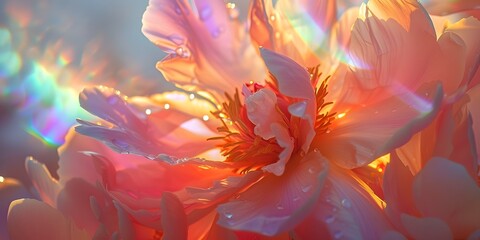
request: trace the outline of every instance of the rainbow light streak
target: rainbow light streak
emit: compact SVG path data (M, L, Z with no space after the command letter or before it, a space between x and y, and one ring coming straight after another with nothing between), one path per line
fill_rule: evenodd
M399 84L395 84L393 91L394 91L399 95L404 97L400 99L419 112L423 114L426 114L432 111L433 107L433 103L427 99L424 98L410 91L406 88L403 86Z
M326 30L322 29L322 23L317 23L315 19L310 15L306 9L302 9L296 14L287 14L286 16L288 21L294 30L302 40L318 53L325 52L332 52L328 43L330 39ZM341 48L341 44L336 44L339 48L334 53L336 54L332 57L340 62L341 62L346 64L355 69L371 69L371 66L365 63L342 47ZM337 13L337 16L341 16L341 15L347 8L345 5L342 10Z
M24 125L24 130L33 136L38 138L48 146L56 147L64 142L64 137L69 129L75 122L76 118L92 119L94 118L81 108L78 103L78 94L82 87L78 86L75 88L61 85L60 81L64 77L69 77L73 74L66 74L62 73L63 69L72 61L65 55L60 55L55 63L43 64L37 61L30 59L22 59L20 53L16 51L12 45L12 37L9 30L0 28L0 71L1 101L15 101L12 103L18 107L17 112L25 120Z
M326 32L319 26L322 24L317 24L316 22L305 9L302 8L298 14L287 14L287 19L294 30L304 42L308 43L313 49L317 49L321 47L327 39Z

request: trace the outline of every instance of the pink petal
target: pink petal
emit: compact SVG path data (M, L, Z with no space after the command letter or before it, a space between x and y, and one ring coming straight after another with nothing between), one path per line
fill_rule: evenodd
M271 126L274 135L279 146L283 148L282 152L278 156L278 161L274 163L268 165L262 168L262 170L273 173L277 176L281 176L285 170L285 166L290 159L293 151L295 139L291 137L288 129L283 126L276 123Z
M404 228L401 219L401 214L406 213L412 215L417 215L418 212L413 201L413 195L412 190L414 177L408 168L403 164L395 153L391 153L391 159L385 170L383 182L384 199L387 205L385 211L391 222L398 228L403 230Z
M468 94L471 99L469 103L467 104L470 114L471 114L472 122L473 133L475 137L476 141L475 140L476 146L477 160L480 161L480 139L480 126L480 108L478 105L480 102L480 86L476 86L469 91Z
M259 136L266 140L270 139L275 136L271 128L272 123L285 123L283 114L277 110L277 98L275 94L272 90L264 88L253 94L245 99L245 107L246 105L248 119L254 124L255 124L254 133Z
M287 96L304 100L306 105L304 111L300 111L304 114L302 116L296 115L306 122L300 125L301 129L300 143L303 151L307 151L315 134L313 127L313 123L316 116L316 108L315 93L310 81L310 76L306 69L302 67L289 58L263 48L261 50L261 54L270 72L275 76L278 81L278 86L281 93ZM295 107L291 107L292 105L289 108L290 114L300 113L295 111Z
M441 220L436 218L417 218L406 214L402 214L401 218L404 225L410 235L415 239L430 239L449 240L453 238L452 234L447 224Z
M319 140L314 143L314 146L320 149L323 154L330 159L335 159L335 162L346 168L353 168L365 165L379 157L404 144L417 132L426 127L434 118L437 114L441 105L443 96L442 88L433 84L428 84L415 93L410 92L407 90L402 90L398 95L372 105L361 106L344 113L346 114L342 117L334 120L330 128L331 132L319 136ZM426 99L422 96L427 96L429 100Z
M137 221L146 226L160 230L161 204L162 195L166 192L180 192L190 188L196 188L205 189L215 185L214 183L230 176L236 176L231 166L226 164L197 159L189 159L182 163L176 165L172 165L159 161L153 161L137 156L135 160L133 155L130 157L135 165L128 168L117 170L114 164L117 160L115 158L122 158L119 154L109 157L112 159L99 155L90 154L96 165L98 173L102 176L102 184L107 194L115 200L119 206L120 206ZM203 199L197 206L189 206L188 201L196 201L196 196L194 194L181 199L186 207L191 207L188 213L198 208L204 208L209 204L204 201L209 198L207 196L197 197ZM226 192L230 191L229 196L236 193L235 188L230 189L230 183L225 186L217 186L220 192L219 197ZM211 198L212 204L215 204L218 199Z
M15 200L10 206L8 214L8 227L11 240L35 240L39 239L62 240L70 240L91 239L92 236L81 230L70 220L62 215L59 211L44 203L33 199L22 199L18 200Z
M447 104L439 115L435 123L422 133L423 143L421 147L426 150L428 145L433 147L432 152L427 152L423 154L423 159L424 164L432 157L442 157L453 161L464 166L467 171L473 179L478 178L478 166L476 149L473 129L472 128L472 119L469 113L465 110L466 104L466 97L453 104ZM434 128L433 133L427 131ZM436 140L432 144L432 137Z
M480 65L480 59L478 56L480 53L480 44L478 40L480 36L480 22L477 18L471 17L467 17L469 18L464 18L457 22L448 26L445 30L445 33L451 33L455 34L462 39L465 45L466 56L465 61L465 71L463 75L463 84L469 84L469 86L474 86L480 82L480 77L476 77L475 74L477 72Z
M354 173L349 170L343 169L331 163L331 167L324 184L322 191L314 208L310 210L311 214L299 226L296 230L300 236L310 236L314 233L328 234L331 239L378 239L389 231L393 230L382 210L381 202L368 187L368 186L356 177ZM314 225L316 229L310 228L302 228L303 224L310 225ZM319 238L324 238L329 237L320 235Z
M122 153L131 153L145 156L151 159L157 158L161 154L169 155L177 158L186 157L193 157L215 147L215 142L205 140L216 135L209 127L199 120L193 115L173 109L168 109L157 111L149 115L144 117L125 101L123 96L118 95L113 89L109 89L104 87L87 89L82 92L80 96L80 102L82 107L115 125L113 126L105 126L84 121L78 120L82 125L75 127L76 131L80 133L100 140L115 151Z
M306 217L316 201L322 188L323 182L328 170L328 167L319 153L311 152L302 159L297 159L298 163L291 163L299 165L289 167L282 176L268 175L239 196L237 199L221 205L217 209L220 216L218 224L226 228L234 230L254 232L264 235L273 236L287 231L292 229Z
M183 210L183 206L179 199L173 194L166 191L162 196L161 208L162 210L162 227L164 231L163 239L168 240L177 240L187 239L188 229L187 218Z
M101 223L107 224L109 215L115 214L111 206L111 200L105 197L104 193L94 185L89 184L81 179L76 178L70 180L64 185L57 198L57 209L70 219L72 219L78 227L84 230L91 235L94 234ZM91 200L94 197L98 208L98 212L92 209ZM113 228L115 226L107 225L109 229Z
M198 0L194 3L195 9L186 1L150 0L149 5L143 17L143 33L154 43L170 55L157 65L167 80L179 84L188 90L207 90L220 100L225 92L233 92L244 83L252 80L260 82L264 79L265 70L255 48L251 45L249 37L243 25L229 15L229 11L224 2L219 0L211 1Z
M476 8L479 4L478 1L474 0L463 0L451 2L448 2L440 0L430 0L428 1L424 1L424 5L430 14L439 15L451 14L452 13Z
M37 190L40 196L44 202L52 206L56 206L57 202L57 197L61 187L56 179L53 178L45 165L35 160L31 157L28 157L25 162L26 170L33 184Z
M457 238L465 238L471 233L480 227L480 196L480 189L475 181L469 175L463 166L446 159L440 158L432 158L416 177L413 184L414 198L417 207L424 216L440 218L449 225L456 239Z
M435 33L428 15L422 10L417 1L406 0L408 1L371 1L361 6L359 17L352 29L350 44L348 49L349 57L348 65L351 70L346 76L343 97L339 100L346 103L367 104L371 101L376 101L389 96L389 92L381 91L381 88L399 84L408 89L415 89L422 84L420 80L430 61L431 55L437 51L437 46Z

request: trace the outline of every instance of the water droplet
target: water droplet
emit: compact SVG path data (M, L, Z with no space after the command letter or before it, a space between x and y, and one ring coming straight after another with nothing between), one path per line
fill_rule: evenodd
M3 183L5 180L6 179L2 176L0 176L0 183Z
M211 10L210 6L205 6L204 8L200 10L199 15L200 19L203 21L205 21L209 19L212 15L212 8Z
M331 132L332 131L328 128L327 127L326 132L327 134Z
M107 98L107 102L111 105L112 105L116 104L119 100L118 96L116 95L112 95Z
M334 238L337 239L339 239L343 237L343 232L341 231L336 231L334 234Z
M297 201L301 199L299 196L295 196L293 199L293 201Z
M224 215L227 219L232 219L233 218L233 214L228 212L225 212Z
M146 155L146 158L150 160L155 160L156 158L156 156L154 155L148 154L150 155Z
M282 204L280 203L279 202L276 206L277 209L279 210L283 210L284 208Z
M307 192L311 190L312 186L313 185L309 185L302 187L302 191L306 193Z
M183 58L186 58L190 56L190 53L188 49L183 47L179 47L175 49L175 53L179 56Z
M152 112L152 110L150 109L146 109L145 112L146 115L150 115Z
M341 202L342 206L347 207L345 208L350 208L351 206L351 204L349 200L347 199L343 199Z
M182 13L182 12L179 6L176 6L175 8L175 12L179 15L183 14Z
M313 151L317 153L321 151L317 148L316 147Z
M273 13L271 16L270 14L270 19L272 22L276 20L276 17Z
M335 217L333 215L329 215L325 217L325 223L330 224L334 222L335 221Z
M126 142L122 140L117 139L113 139L112 142L114 145L122 149L125 149L129 147L129 144Z
M309 173L311 174L315 173L315 169L312 167L311 166L308 170Z

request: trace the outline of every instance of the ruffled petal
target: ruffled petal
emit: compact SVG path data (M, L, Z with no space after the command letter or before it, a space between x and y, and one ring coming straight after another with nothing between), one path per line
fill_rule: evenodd
M383 204L368 187L365 183L358 179L352 171L340 168L332 163L330 170L325 182L320 196L314 208L310 211L310 215L295 230L299 236L306 236L308 240L313 238L311 234L322 234L318 239L350 239L379 239L385 234L393 229L382 210ZM315 227L307 228L302 228L303 224L310 225L315 222Z
M469 18L464 18L458 21L453 24L449 24L445 29L445 34L449 33L457 35L462 40L465 45L466 56L465 59L465 69L463 74L460 75L463 77L463 84L469 84L469 88L480 83L480 75L475 73L478 73L478 71L480 64L480 44L478 40L480 37L480 20L474 17L467 17Z
M272 90L264 88L254 93L245 99L245 107L246 105L248 119L254 124L255 124L254 133L259 136L266 140L270 139L275 136L271 127L272 123L284 123L283 114L277 110L277 98L275 94Z
M432 158L425 166L422 170L415 178L413 185L413 195L416 206L424 216L439 218L449 225L456 239L463 239L467 237L476 230L480 228L480 197L480 189L475 181L470 176L463 166L443 158Z
M474 0L463 0L451 2L440 0L430 0L426 1L422 1L423 4L430 14L439 15L444 15L462 11L478 8L479 4L478 1Z
M233 92L244 83L253 80L261 83L265 76L265 69L242 23L237 20L234 15L230 15L224 1L218 0L213 1L197 0L192 4L184 0L175 1L163 0L150 0L149 5L143 17L143 33L154 43L169 54L165 59L158 63L157 67L164 75L167 80L182 86L187 90L207 90L220 100L225 92Z
M113 126L105 126L84 121L79 121L82 125L75 127L76 131L82 134L98 139L114 150L121 153L131 153L141 155L151 159L157 159L167 161L175 158L192 157L214 148L216 144L212 141L204 141L207 139L216 135L210 127L193 115L173 109L166 109L147 114L137 112L133 107L129 105L124 96L120 95L112 89L101 87L99 88L85 89L80 96L80 104L87 110L110 122ZM172 158L159 158L160 155L166 155L174 157Z
M330 128L331 132L318 136L313 145L322 151L320 152L330 159L334 159L342 166L348 168L353 168L365 165L379 157L404 144L417 132L421 130L434 120L440 108L443 98L443 92L441 86L433 84L428 84L415 93L404 90L394 97L385 100L376 104L355 108L340 115L333 122ZM427 96L426 100L423 96Z
M236 175L230 165L211 161L196 159L189 159L177 165L172 165L159 161L154 161L148 160L139 156L131 155L130 160L134 165L124 169L115 169L117 159L122 159L122 155L117 154L107 158L98 154L89 154L95 163L98 172L102 177L101 185L108 195L116 201L119 206L120 206L138 222L148 227L161 230L161 207L162 195L166 192L180 192L187 188L208 188L214 185L215 181L219 181L228 177ZM189 196L192 198L181 198L186 207L190 204L186 201L198 199L193 196ZM204 201L198 206L202 208L209 205ZM223 192L229 189L221 187ZM213 203L218 199L211 199ZM208 199L204 195L203 200ZM195 208L196 207L192 207L192 212Z
M299 117L305 121L305 124L300 124L301 134L300 132L299 143L305 153L307 151L314 136L315 136L314 125L316 114L316 103L314 90L310 81L310 75L306 70L291 59L266 49L262 48L261 50L261 54L270 72L274 75L278 82L278 86L281 93L290 97L299 99L299 101L289 106L289 112L293 115ZM301 107L302 110L297 109Z
M421 78L433 55L438 49L434 29L428 16L416 0L390 1L375 0L362 5L360 9L359 18L353 27L348 52L348 60L347 64L350 70L346 76L342 98L336 101L353 104L369 104L392 95L390 92L381 89L395 84L399 84L408 89L415 89L422 84Z
M11 239L14 240L44 239L57 240L76 240L91 239L92 236L81 230L70 220L62 215L59 211L44 203L33 199L19 199L21 200L16 200L11 203L8 214L8 227ZM24 229L28 226L28 230Z
M302 159L297 159L295 163L291 163L282 176L267 175L260 181L241 194L238 198L222 205L218 206L217 210L220 216L218 224L228 229L253 232L269 236L273 236L291 230L307 216L314 205L318 198L328 171L328 165L320 154L315 152L311 152Z

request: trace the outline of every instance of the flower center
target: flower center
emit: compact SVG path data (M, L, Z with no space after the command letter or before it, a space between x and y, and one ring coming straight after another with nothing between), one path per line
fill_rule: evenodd
M259 169L278 160L279 154L284 150L278 143L275 137L265 139L255 133L255 125L248 117L246 105L242 103L238 89L232 96L227 93L225 95L227 100L222 104L222 109L211 114L221 120L222 126L217 128L221 136L208 139L221 141L219 145L222 155L226 157L226 162L235 162L239 167L239 172L245 172ZM298 143L300 124L304 124L299 117L294 116L288 112L288 106L300 100L283 95L279 90L277 79L272 74L266 82L265 86L252 82L245 84L243 91L243 98L247 94L254 94L263 89L267 89L275 94L276 98L276 103L273 110L282 119L280 124L286 127L290 135L294 140L294 148L293 153L295 154L300 148ZM315 90L315 101L317 108L314 124L314 128L317 135L327 133L329 126L335 117L324 109L329 105L333 103L326 101L328 76L320 83L321 74L318 70L318 67L308 68L311 78L311 82L312 86Z

